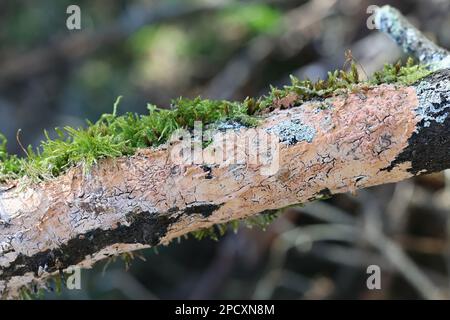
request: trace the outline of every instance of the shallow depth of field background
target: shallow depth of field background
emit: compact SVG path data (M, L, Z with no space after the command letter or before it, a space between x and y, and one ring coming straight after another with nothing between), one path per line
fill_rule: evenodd
M20 127L22 144L37 144L43 136L43 130L65 125L83 126L86 119L94 121L103 113L110 112L117 96L124 95L119 111L146 112L147 102L170 108L170 100L179 96L221 99L240 99L266 94L270 84L278 86L288 83L290 74L315 80L326 76L326 71L344 66L346 49L351 49L354 57L368 74L405 56L386 36L366 27L367 7L372 4L390 4L396 6L430 37L444 47L450 48L450 2L446 0L420 1L294 0L238 1L227 0L108 1L0 0L0 130L10 139L10 151L22 154L14 136ZM130 265L119 258L99 264L92 270L82 272L82 290L46 294L45 298L86 299L122 298L126 299L255 298L323 299L342 298L360 299L431 298L450 298L450 174L441 173L338 196L302 207L287 209L266 231L243 228L236 234L230 231L218 241L183 239L168 246L138 252ZM68 4L79 4L82 14L82 31L70 31L65 28ZM382 290L368 290L366 268L373 264L380 266L382 273Z

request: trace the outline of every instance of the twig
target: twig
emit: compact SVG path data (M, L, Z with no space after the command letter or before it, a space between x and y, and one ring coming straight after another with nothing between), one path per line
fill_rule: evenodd
M450 52L438 46L427 38L417 29L396 9L390 6L384 6L376 11L375 21L377 28L389 35L396 43L402 47L404 51L417 57L421 63L430 65L431 70L436 70L446 68L450 68Z
M382 231L379 219L377 218L380 214L379 211L373 201L367 199L364 203L365 205L365 221L363 234L365 235L365 239L381 252L417 291L426 299L434 299L443 298L443 295L441 291L418 267L407 255L402 248L393 241L386 237Z

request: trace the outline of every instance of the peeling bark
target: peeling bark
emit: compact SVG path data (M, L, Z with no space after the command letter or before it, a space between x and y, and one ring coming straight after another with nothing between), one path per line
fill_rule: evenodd
M370 88L362 86L352 93L338 95L323 101L313 101L284 110L276 110L266 115L257 129L277 135L276 145L279 151L279 169L270 174L264 173L264 165L256 163L188 164L174 163L170 153L183 142L173 141L155 150L143 149L133 156L114 159L104 159L87 175L83 175L81 168L73 168L64 175L53 180L30 186L7 186L0 196L0 291L3 297L16 296L20 287L33 281L38 282L71 266L89 267L95 262L111 255L168 243L173 239L198 229L263 212L313 200L324 196L402 180L421 173L437 171L450 167L450 114L450 70L440 70L413 86L382 85ZM213 149L223 148L218 131L213 142L202 151L206 160ZM240 126L235 129L237 135L252 141L254 130ZM242 141L236 148L248 148Z

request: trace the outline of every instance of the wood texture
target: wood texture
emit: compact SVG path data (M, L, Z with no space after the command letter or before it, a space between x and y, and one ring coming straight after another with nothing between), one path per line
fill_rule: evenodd
M201 228L316 199L331 194L352 191L370 186L399 181L421 173L436 171L450 167L449 116L450 71L441 69L414 86L383 85L372 87L362 85L351 92L340 94L322 101L313 101L284 110L277 109L267 114L256 129L230 125L232 131L217 130L210 145L201 151L203 160L190 163L177 160L173 155L186 148L186 141L173 140L156 150L144 149L130 157L103 160L84 176L81 168L72 168L66 174L55 179L35 185L23 186L11 184L0 193L0 292L2 297L16 297L21 286L32 283L39 284L50 275L73 266L89 267L97 261L116 254L168 243L175 238ZM257 161L252 161L251 146L259 141L254 137L262 132L273 138L268 145L275 147L270 154L260 153ZM223 161L215 164L212 155L222 149ZM224 138L229 138L235 136L235 144L223 145ZM248 156L239 160L239 154Z

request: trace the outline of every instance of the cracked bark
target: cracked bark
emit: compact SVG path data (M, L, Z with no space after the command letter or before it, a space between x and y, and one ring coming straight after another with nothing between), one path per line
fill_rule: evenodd
M263 163L238 163L231 161L216 165L173 163L172 152L184 144L178 140L154 150L144 149L129 157L102 160L85 176L78 167L53 180L30 186L7 185L0 192L0 294L4 298L17 296L19 288L30 283L41 283L50 276L75 265L86 268L111 255L168 243L173 239L195 230L299 203L311 201L324 195L346 192L375 185L395 182L420 174L439 171L450 167L450 69L440 69L413 86L385 85L370 87L362 85L352 93L338 95L322 101L313 101L284 110L277 109L265 115L258 129L275 135L279 169L271 172ZM254 141L254 128L235 127L235 134L243 139L237 141L237 147L247 151L246 142ZM221 131L217 133L211 144L202 152L206 160L213 151L223 147Z

